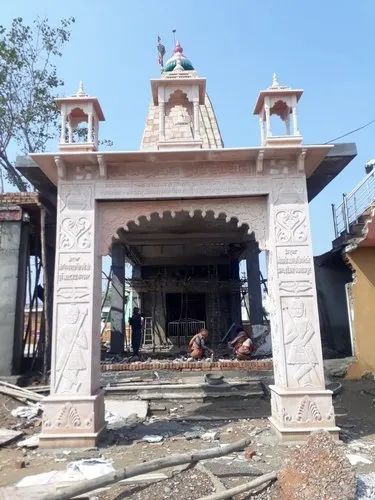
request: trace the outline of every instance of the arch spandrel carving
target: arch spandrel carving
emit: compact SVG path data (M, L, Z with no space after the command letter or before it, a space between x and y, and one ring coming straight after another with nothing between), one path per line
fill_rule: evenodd
M132 221L139 226L141 217L145 217L148 221L153 214L157 214L161 218L168 213L173 217L180 212L187 212L191 218L196 213L201 213L202 217L206 217L208 212L213 212L215 219L223 215L227 221L236 218L238 227L246 226L249 234L253 233L261 249L267 249L267 204L266 197L243 198L198 200L170 200L150 202L112 202L99 204L101 233L100 238L100 255L108 255L112 243L118 236L116 232L120 229L129 230L128 226Z

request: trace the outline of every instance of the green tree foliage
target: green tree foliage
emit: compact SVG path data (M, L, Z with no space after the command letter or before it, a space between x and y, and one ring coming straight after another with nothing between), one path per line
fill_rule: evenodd
M10 145L15 144L24 154L44 151L48 140L56 135L58 113L54 100L64 82L58 77L55 62L62 54L61 49L68 41L70 37L70 29L75 18L62 19L58 25L54 27L50 26L47 19L36 19L31 26L25 25L22 18L15 18L8 29L0 25L0 169L10 183L22 191L27 190L27 185L16 169L10 157Z

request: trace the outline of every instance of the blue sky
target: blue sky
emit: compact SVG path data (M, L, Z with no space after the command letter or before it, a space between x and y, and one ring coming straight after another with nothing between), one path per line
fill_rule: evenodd
M270 85L272 74L276 70L281 83L305 89L299 108L299 124L305 143L325 142L375 118L375 94L373 90L375 78L373 21L375 17L375 1L313 0L308 1L278 0L189 0L183 1L157 0L66 0L62 2L47 0L13 0L2 4L1 24L7 26L15 16L22 16L28 23L36 16L47 16L52 24L62 17L74 16L76 20L70 41L58 63L59 73L64 80L67 95L75 91L81 78L85 83L86 90L100 99L106 118L100 136L114 141L113 149L138 149L150 96L149 79L158 76L156 38L159 33L170 54L172 47L172 28L176 30L185 52L201 75L207 78L207 87L214 106L226 147L255 146L259 144L258 120L251 113L258 91ZM329 250L333 236L330 203L339 202L343 192L349 192L364 175L364 163L375 156L375 124L343 140L357 142L358 156L310 205L315 254Z

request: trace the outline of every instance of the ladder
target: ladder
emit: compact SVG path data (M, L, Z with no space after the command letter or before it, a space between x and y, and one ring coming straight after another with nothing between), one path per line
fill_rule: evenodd
M152 317L146 317L144 318L143 329L143 346L154 345L153 330L153 324Z

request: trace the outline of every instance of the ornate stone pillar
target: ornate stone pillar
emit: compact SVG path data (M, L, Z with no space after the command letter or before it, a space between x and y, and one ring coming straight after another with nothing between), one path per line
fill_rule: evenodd
M272 136L271 127L270 109L269 105L266 105L265 108L265 113L266 131L266 138Z
M292 107L293 128L293 135L297 136L301 134L300 133L298 127L297 108L296 104L295 106Z
M63 111L61 111L61 120L60 139L60 143L63 144L66 142L66 123L67 117L65 112Z
M337 434L331 391L325 389L321 344L315 282L305 177L300 178L286 181L274 180L274 191L269 198L269 268L268 272L271 309L270 313L275 383L271 388L271 402L272 414L270 420L274 429L282 439L288 441L305 439L312 430L325 429ZM296 185L300 186L297 192L293 190Z
M92 141L93 143L93 114L94 113L90 112L88 114L88 131L87 142L91 143Z
M93 184L76 181L72 183L60 181L58 189L57 234L52 344L51 379L51 395L44 400L43 426L39 444L44 447L68 447L91 446L95 444L100 433L104 427L104 401L99 381L100 373L100 326L101 292L101 259L98 250L97 218Z

